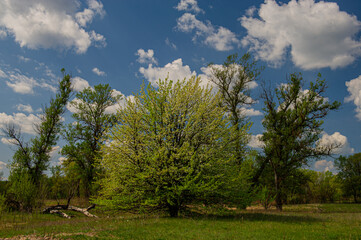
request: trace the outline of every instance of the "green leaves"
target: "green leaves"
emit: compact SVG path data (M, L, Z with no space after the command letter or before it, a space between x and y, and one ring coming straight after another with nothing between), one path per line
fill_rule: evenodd
M108 84L100 84L91 88L86 88L82 91L76 94L76 98L69 105L75 109L75 112L72 116L75 121L74 123L68 125L63 134L68 143L62 150L62 154L66 156L67 160L65 164L75 163L79 172L80 172L84 181L86 190L86 195L90 194L91 185L96 175L100 173L100 169L97 169L95 165L97 157L99 159L99 152L105 141L103 138L105 132L112 127L116 120L115 117L115 113L108 113L106 109L118 103L122 96L117 94Z
M226 111L221 105L221 96L212 93L212 89L200 87L200 79L194 77L186 81L173 82L167 79L158 83L158 89L151 86L143 87L140 93L132 100L127 102L124 108L118 112L116 125L110 130L108 136L110 140L108 145L103 146L101 165L106 169L105 178L101 180L102 190L102 199L114 199L118 203L120 208L131 208L143 206L154 207L167 207L171 214L178 213L180 207L201 195L205 195L205 189L212 189L215 193L225 172L222 163L226 163L228 146L235 140L230 133L234 128L230 126L225 115Z
M323 95L326 89L325 81L321 79L321 75L319 75L315 83L310 82L310 87L306 90L302 90L303 82L302 75L294 73L290 75L288 82L275 89L275 94L263 88L263 97L265 100L265 117L263 123L265 130L262 139L265 143L264 151L267 160L271 165L274 172L277 198L276 196L277 205L281 207L282 201L280 194L282 182L285 181L293 170L307 164L309 159L316 158L331 154L332 149L325 147L321 148L316 145L322 131L323 118L332 110L337 109L340 105L339 101L331 103Z

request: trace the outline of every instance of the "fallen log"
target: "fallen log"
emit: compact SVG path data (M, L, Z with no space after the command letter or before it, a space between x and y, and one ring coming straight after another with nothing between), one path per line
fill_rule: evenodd
M66 218L70 219L71 217L72 216L68 215L65 213L58 210L50 210L49 213L52 214L57 214L65 218Z
M71 218L72 217L60 211L61 210L70 210L83 213L85 215L89 217L99 218L95 215L90 213L89 210L93 209L95 207L95 203L87 208L81 208L69 205L60 205L50 206L44 209L43 209L42 213L45 214L49 213L50 214L57 214L63 217L67 218Z

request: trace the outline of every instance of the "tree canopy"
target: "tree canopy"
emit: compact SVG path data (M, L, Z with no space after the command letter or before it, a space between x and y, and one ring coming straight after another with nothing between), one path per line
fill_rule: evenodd
M222 96L213 94L211 88L200 88L200 79L193 77L188 80L173 82L167 79L163 81L159 80L159 88L155 88L150 85L142 90L133 100L127 102L124 108L117 115L118 124L113 127L108 135L110 142L102 148L103 156L101 163L105 170L105 178L101 180L102 190L102 203L122 208L157 207L163 207L167 208L171 216L177 216L181 206L207 194L216 192L221 184L227 162L231 160L232 154L227 151L230 142L235 141L234 136L229 132L234 130L225 116L226 110L221 106Z
M100 84L91 88L89 87L76 94L76 98L70 102L70 106L76 111L72 115L75 122L68 125L63 134L67 143L62 149L62 153L66 158L65 165L68 165L73 162L75 164L73 169L76 169L82 180L86 196L89 196L91 191L91 185L99 169L96 169L95 163L96 159L100 157L99 152L102 145L105 141L103 138L104 133L115 124L115 113L107 112L110 107L116 104L120 100L121 96L114 91L108 84Z
M325 81L319 75L315 83L311 82L308 90L302 90L303 82L302 74L291 74L287 83L280 86L273 92L263 87L263 92L265 117L263 121L263 125L265 130L263 134L265 160L270 164L274 174L274 183L276 195L276 205L279 210L282 210L282 204L284 200L284 184L290 176L294 175L296 170L302 166L307 164L310 159L316 159L322 156L330 155L336 146L327 146L321 145L319 141L322 130L323 118L332 110L338 109L340 103L336 101L331 103L323 96L326 89Z

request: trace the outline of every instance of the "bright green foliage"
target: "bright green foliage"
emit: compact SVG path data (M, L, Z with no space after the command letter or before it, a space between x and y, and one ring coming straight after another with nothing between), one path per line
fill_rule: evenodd
M74 162L79 174L82 176L83 185L85 189L85 196L89 196L91 192L91 186L99 170L95 166L96 159L98 158L99 154L98 152L104 142L103 136L106 130L114 125L115 119L115 114L107 112L107 108L115 104L120 100L121 96L115 94L115 93L108 84L100 84L91 88L86 88L82 91L76 94L76 99L69 103L76 111L72 116L76 122L72 124L69 124L64 134L68 144L62 148L62 154L68 159L63 163L67 165Z
M31 212L36 205L36 201L38 197L37 195L38 191L37 187L33 181L32 177L26 169L16 168L14 170L13 168L9 177L9 181L11 184L8 190L7 194L7 198L12 202L18 206L11 206L18 209L16 210Z
M335 146L321 146L317 144L322 130L323 118L332 110L336 109L340 106L339 102L329 103L327 99L322 96L326 88L325 81L320 79L320 74L315 83L311 82L308 90L302 91L303 80L301 74L291 74L287 84L282 85L275 89L275 94L264 88L263 95L265 102L265 117L263 123L265 130L262 140L265 142L264 152L266 161L270 164L274 175L277 208L282 211L282 204L285 199L285 184L291 176L295 175L298 168L308 163L310 159L318 158L322 156L331 154Z
M328 172L317 172L317 178L313 180L313 190L312 188L314 197L317 202L325 203L328 202L333 202L340 197L340 183L336 175L335 174L334 176L332 172L326 171Z
M233 171L240 171L232 165L235 161L232 152L227 150L231 142L237 140L234 129L229 125L225 114L225 110L220 104L222 100L220 95L213 95L211 89L204 89L200 87L200 80L193 77L188 81L178 81L174 83L167 79L159 82L159 89L155 88L150 85L132 100L127 102L124 108L118 114L117 119L119 123L112 128L108 136L110 140L109 144L103 147L103 156L101 163L105 170L105 177L101 182L102 188L102 198L97 201L114 207L127 209L147 207L163 207L168 209L171 216L177 216L180 208L186 204L198 199L217 199L220 188L225 185L227 169L231 172L232 177L239 178Z
M361 153L358 153L347 157L341 156L335 161L335 164L339 171L338 176L342 179L343 189L346 196L351 196L355 199L354 200L356 203L360 201L361 195Z
M64 77L59 83L58 91L55 98L51 99L49 106L45 108L41 118L41 122L36 127L37 136L28 142L24 142L21 136L21 131L13 125L10 125L2 131L6 134L6 136L14 140L14 143L18 148L13 157L14 165L14 169L17 168L28 173L35 185L39 186L43 172L47 169L50 158L49 154L51 151L53 146L55 146L59 137L58 135L61 129L62 123L61 117L65 110L66 105L70 96L71 90L71 86L70 75L64 74L64 70L62 70Z

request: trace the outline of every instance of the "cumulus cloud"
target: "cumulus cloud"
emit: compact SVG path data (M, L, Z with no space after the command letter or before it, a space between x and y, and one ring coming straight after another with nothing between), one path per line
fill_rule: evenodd
M250 142L249 141L248 146L252 147L253 148L262 148L264 146L264 142L260 140L263 135L262 134L258 134L256 135L251 135Z
M346 136L343 135L338 132L333 133L335 134L330 135L326 133L324 133L320 140L317 143L319 147L324 147L331 146L338 147L334 149L332 153L335 154L346 154L344 155L353 154L354 152L354 148L351 148Z
M355 112L356 110L356 116L360 121L361 119L361 74L359 77L345 83L345 84L350 95L345 98L345 102L352 102L354 103L356 107Z
M226 28L221 26L217 27L213 26L210 22L205 23L197 19L195 15L190 13L184 13L177 21L177 29L180 31L189 33L194 31L195 33L194 38L193 36L193 41L196 41L198 37L204 39L203 43L219 51L225 51L232 50L235 44L237 45L240 43L236 36L233 32Z
M157 64L157 60L154 57L154 50L150 49L148 49L148 51L143 50L145 49L138 49L136 53L134 54L139 57L138 58L137 61L142 64Z
M104 76L107 74L105 72L100 70L96 67L92 69L92 72L99 76Z
M203 13L205 12L201 9L200 9L196 0L181 0L175 8L179 11L193 12L196 13Z
M261 116L263 115L262 112L261 112L258 110L256 110L252 108L246 108L242 107L241 110L242 113L247 116Z
M267 0L260 7L258 11L259 18L257 18L247 15L240 18L241 25L247 29L248 35L242 39L243 46L250 46L250 49L255 52L257 57L278 67L285 59L287 50L289 49L294 63L297 66L307 70L328 67L334 69L348 65L355 61L356 58L361 55L361 41L353 39L360 30L361 22L354 16L340 10L337 3L311 0L292 0L287 4L279 4L274 0Z
M18 104L16 107L17 110L23 112L32 113L33 111L33 110L30 104L25 105L23 104Z
M329 171L331 172L335 170L334 164L333 161L321 160L314 162L314 168L319 171L325 172Z
M139 70L140 73L144 75L144 76L153 86L157 86L157 81L160 79L164 80L165 78L170 77L168 78L175 81L179 80L188 79L192 76L193 76L197 75L195 71L191 71L190 67L187 65L183 65L183 62L181 58L179 58L170 63L167 64L163 67L155 67L151 64L148 65L148 68L141 67Z
M13 36L15 40L22 47L26 47L30 49L35 49L42 48L47 49L51 48L70 49L74 49L77 54L85 53L92 44L96 45L100 41L103 46L105 38L101 35L93 31L87 32L84 27L92 21L96 15L103 16L105 13L101 2L94 0L87 0L88 8L79 11L80 4L78 1L66 0L29 0L25 1L19 0L12 0L10 1L0 1L0 27L5 28L9 35Z
M35 134L34 128L34 124L36 124L40 122L40 118L36 115L32 114L27 115L23 113L13 113L12 115L8 115L5 113L0 113L0 128L5 128L9 123L13 123L21 128L22 132L30 134Z
M73 90L76 91L80 92L81 91L86 88L90 87L90 86L87 80L84 79L80 77L75 77L71 79L72 85Z

